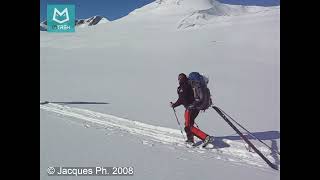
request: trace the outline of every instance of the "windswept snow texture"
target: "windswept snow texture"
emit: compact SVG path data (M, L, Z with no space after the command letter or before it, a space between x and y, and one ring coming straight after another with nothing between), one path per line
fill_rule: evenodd
M280 5L259 5L207 0L158 0L130 13L127 17L89 28L80 28L74 33L50 33L40 30L40 101L61 102L40 105L40 133L41 137L40 158L40 179L54 179L61 177L48 177L46 170L50 166L134 166L135 174L131 177L107 177L111 179L222 179L230 179L265 180L280 179L280 171L273 170L256 154L248 151L243 141L214 110L208 110L197 117L196 122L205 132L215 137L215 148L209 149L186 147L178 125L169 102L176 100L177 77L179 73L197 71L204 73L209 77L209 84L214 104L221 108L274 149L280 150ZM255 139L250 139L268 159L280 167L280 156L272 152ZM180 122L183 126L184 107L177 107L176 111ZM74 179L71 177L63 177L60 179ZM80 177L83 179L92 179L93 177ZM105 179L105 177L94 177L96 179ZM69 102L84 102L78 104Z
M174 149L179 148L183 151L198 153L205 158L213 158L243 165L250 165L254 167L259 167L259 169L270 169L261 158L256 154L249 152L242 142L237 142L226 139L221 139L217 137L213 143L216 146L210 150L203 148L187 148L184 142L185 135L181 134L179 130L157 126L147 124L110 115L77 108L73 108L56 104L50 104L48 105L40 105L41 109L61 115L67 118L68 117L75 118L75 122L85 123L85 127L92 127L92 126L104 128L112 131L123 132L127 132L131 135L146 139L148 141L143 141L144 144L149 141L155 144L163 144L168 145ZM272 151L262 147L260 150L266 154L268 158L273 159ZM273 164L277 164L276 160L275 158Z
M254 6L263 6L267 7L276 6L280 6L280 0L218 0L219 2L232 5L237 5Z
M226 20L224 16L234 16L257 13L271 10L272 9L277 9L281 6L274 1L260 1L256 0L234 1L226 1L227 4L223 3L225 1L207 0L157 0L155 2L134 11L130 13L131 15L142 16L148 16L157 15L159 18L170 19L177 22L177 29L193 28L213 23L222 18L218 17L223 16L223 21Z

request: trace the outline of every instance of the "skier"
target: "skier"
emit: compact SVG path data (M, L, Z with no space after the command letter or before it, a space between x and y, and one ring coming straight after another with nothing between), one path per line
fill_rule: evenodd
M188 77L183 73L180 73L178 77L179 85L178 89L177 87L177 92L179 96L178 100L174 103L170 102L172 108L182 105L186 108L185 111L184 115L185 121L185 127L184 129L187 135L187 138L186 143L190 144L194 144L194 135L196 136L203 141L203 147L207 146L208 144L212 142L212 138L210 136L194 126L195 119L198 115L200 111L197 107L198 104L200 104L198 100L197 102L194 95L194 91L192 87L188 81Z

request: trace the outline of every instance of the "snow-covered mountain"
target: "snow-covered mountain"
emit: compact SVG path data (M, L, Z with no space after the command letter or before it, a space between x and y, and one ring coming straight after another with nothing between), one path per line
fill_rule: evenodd
M177 100L177 75L182 72L187 74L193 71L204 73L210 78L208 86L212 95L213 103L222 109L272 148L280 151L280 6L273 0L163 0L153 2L132 12L123 18L91 28L80 28L74 33L54 33L40 32L40 101L52 101L57 103L44 103L40 105L40 175L41 179L50 179L47 174L47 168L51 166L85 167L92 166L134 166L135 174L129 179L151 179L155 180L170 179L215 179L280 180L280 172L270 168L257 154L251 151L241 138L213 109L200 113L195 121L203 131L215 137L215 149L192 148L184 146L185 134L181 134L179 126L169 102ZM280 167L280 155L271 151L253 137L246 135L271 162ZM180 106L175 109L183 131L184 119L184 108ZM106 179L103 177L96 177L93 179ZM92 179L92 177L83 177L83 179ZM74 103L76 102L94 102L90 103Z
M258 1L258 0L241 0L237 1L225 0L228 4L224 3L220 3L225 1L223 0L165 0L158 0L141 8L135 10L128 15L135 16L151 16L155 15L164 18L169 18L165 16L170 16L170 19L176 19L177 28L185 28L202 26L209 23L211 19L216 18L220 16L234 16L248 14L252 13L256 13L274 8L278 8L279 6L258 6L251 2ZM268 5L268 0L263 2ZM131 16L127 16L127 18Z
M93 26L99 24L101 24L109 22L110 21L106 18L102 16L93 16L93 17L85 19L80 19L76 20L75 25L76 23L76 27L84 27Z
M84 27L93 26L99 24L108 23L109 21L108 19L102 16L95 16L85 19L77 19L75 22L76 27ZM47 29L47 21L44 21L40 23L40 31L46 31Z
M40 25L40 31L46 31L47 29L47 22L45 21L43 22L41 22Z

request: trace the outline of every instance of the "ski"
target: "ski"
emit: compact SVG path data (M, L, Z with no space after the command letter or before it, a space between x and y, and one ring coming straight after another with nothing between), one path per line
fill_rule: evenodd
M197 142L190 144L192 143L186 143L186 146L189 148L193 148L208 149L214 149L215 147L213 143L211 142L210 142L206 144L204 144L204 141L197 141Z
M218 107L214 106L211 107L215 110L216 110L219 115L234 129L247 144L262 158L270 167L276 170L278 170L278 166L269 161L253 144L242 134L240 130L236 128L228 118L222 113Z

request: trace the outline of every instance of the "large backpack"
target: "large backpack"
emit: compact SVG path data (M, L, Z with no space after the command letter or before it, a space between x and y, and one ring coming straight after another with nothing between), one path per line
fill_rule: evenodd
M194 94L195 101L194 105L196 109L201 110L205 110L209 108L212 104L211 96L209 88L208 89L207 85L209 81L208 78L202 75L197 72L191 72L188 77L188 80L193 90Z

